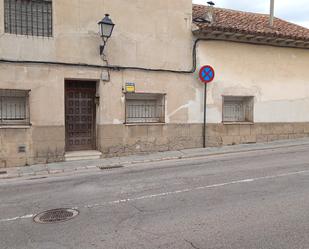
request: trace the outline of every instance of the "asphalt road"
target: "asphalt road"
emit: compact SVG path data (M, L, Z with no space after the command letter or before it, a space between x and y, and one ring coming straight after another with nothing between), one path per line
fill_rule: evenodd
M125 168L103 171L98 174L93 172L80 175L70 175L37 179L0 180L0 249L67 249L110 248L150 249L155 248L198 249L309 249L309 146L301 146L288 148L191 159L168 161L135 165ZM47 209L62 208L78 208L80 214L74 219L60 224L37 224L33 222L32 216Z

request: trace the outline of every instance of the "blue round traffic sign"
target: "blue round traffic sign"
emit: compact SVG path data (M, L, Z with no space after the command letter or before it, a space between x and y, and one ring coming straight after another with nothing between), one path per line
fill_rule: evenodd
M200 70L199 75L200 80L205 83L209 83L213 81L215 76L215 72L213 68L214 67L212 67L208 65L207 66L203 66Z

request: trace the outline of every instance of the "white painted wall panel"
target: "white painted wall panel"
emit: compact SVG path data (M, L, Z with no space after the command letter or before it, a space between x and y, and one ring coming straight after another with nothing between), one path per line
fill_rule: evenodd
M254 113L254 122L309 122L309 50L292 48L286 48L245 44L220 41L202 41L198 47L198 61L199 67L208 64L213 66L216 71L216 78L209 88L208 95L208 107L210 111L208 118L208 122L213 123L218 123L222 122L222 95L247 96L255 96Z

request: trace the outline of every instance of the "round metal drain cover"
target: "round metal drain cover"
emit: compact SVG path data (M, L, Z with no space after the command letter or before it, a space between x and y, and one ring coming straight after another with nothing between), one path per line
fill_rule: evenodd
M79 211L74 209L66 209L63 208L59 209L55 209L46 211L41 213L37 215L33 218L34 222L42 224L57 223L64 222L72 219L78 215L79 213Z

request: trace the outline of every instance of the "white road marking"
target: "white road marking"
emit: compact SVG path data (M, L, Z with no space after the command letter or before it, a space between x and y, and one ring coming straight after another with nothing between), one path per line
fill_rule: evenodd
M34 217L34 215L32 214L27 214L29 215L20 216L12 218L5 219L1 219L0 222L5 222L14 221L22 219L28 219Z
M243 183L249 183L261 180L277 178L303 174L305 173L309 173L309 170L303 170L305 171L300 171L282 174L270 176L261 177L249 179L246 179L234 181L223 183L204 186L192 188L189 188L180 190L161 193L132 198L123 199L114 201L106 202L105 203L88 205L84 206L86 208L91 208L109 205L118 204L135 201L154 198L163 197L170 195L180 194L183 193L214 188Z
M156 194L142 196L133 198L121 199L113 201L103 203L99 204L93 204L84 206L84 208L92 208L110 205L120 204L130 202L141 200L149 199L168 196L170 195L174 195L183 193L196 191L215 188L244 183L251 183L257 181L268 179L280 178L284 177L309 173L309 170L305 170L303 171L299 171L287 173L276 175L254 178L239 180L223 183L203 186L192 188L188 188L180 190L173 191L160 193ZM29 215L19 216L17 217L4 219L0 219L0 222L7 222L25 219L33 218L36 214L27 214ZM74 207L74 209L79 209L78 207Z

